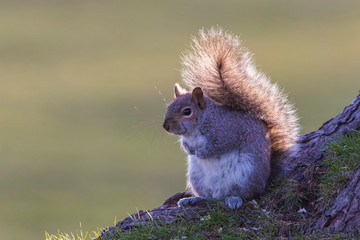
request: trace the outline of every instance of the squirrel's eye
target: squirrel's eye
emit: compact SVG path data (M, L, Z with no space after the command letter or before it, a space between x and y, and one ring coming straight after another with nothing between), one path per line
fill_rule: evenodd
M186 108L183 110L183 114L186 116L190 116L192 113L192 112L191 108Z

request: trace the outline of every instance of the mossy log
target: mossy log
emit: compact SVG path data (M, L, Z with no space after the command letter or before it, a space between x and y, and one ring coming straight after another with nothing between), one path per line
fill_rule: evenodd
M299 153L289 161L290 170L287 175L288 178L299 183L298 185L302 187L302 191L315 192L316 184L317 164L325 159L324 151L327 142L335 138L339 135L343 135L351 132L354 130L360 130L360 92L357 97L337 116L324 123L317 131L311 132L301 136L299 140ZM306 202L304 207L312 217L313 221L304 229L304 233L310 234L318 230L340 231L356 230L360 229L360 169L357 169L348 182L346 187L338 192L332 202L328 202L324 207L316 207L315 197ZM182 198L191 196L191 193L184 192L175 194L169 198L159 207L150 211L139 211L117 223L116 226L110 227L104 231L99 239L117 231L125 231L132 228L134 225L139 224L152 222L165 223L171 223L180 219L190 221L198 219L209 211L206 201L200 202L193 206L177 207L177 201Z

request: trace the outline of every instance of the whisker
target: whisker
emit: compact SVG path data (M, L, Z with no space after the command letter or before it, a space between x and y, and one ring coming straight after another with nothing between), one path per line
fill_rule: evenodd
M161 92L157 87L155 84L154 88L162 98L162 99L166 105L167 102L165 98Z

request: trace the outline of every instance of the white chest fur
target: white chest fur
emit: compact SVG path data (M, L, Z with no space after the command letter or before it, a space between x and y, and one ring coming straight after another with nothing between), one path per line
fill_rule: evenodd
M247 197L247 193L246 191L249 178L254 170L253 156L246 153L242 153L238 149L215 158L207 159L200 159L193 155L188 157L188 183L194 193L199 196L218 199L233 195L238 196Z

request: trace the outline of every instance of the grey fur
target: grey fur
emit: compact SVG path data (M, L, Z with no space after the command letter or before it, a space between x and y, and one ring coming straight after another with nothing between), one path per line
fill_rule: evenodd
M224 199L232 195L236 198L229 198L226 202L230 208L236 208L241 206L241 202L234 196L247 198L251 198L263 192L270 174L270 162L271 146L266 127L262 121L254 117L252 113L233 110L227 107L220 106L205 96L206 105L205 109L202 109L192 101L192 95L188 93L176 98L168 107L164 126L169 132L180 135L181 143L183 148L188 154L188 184L192 190L195 196L199 196L207 198ZM181 117L181 110L189 106L193 112L191 118ZM182 201L183 205L191 202Z
M270 176L278 176L283 174L286 169L286 159L297 152L297 143L299 128L296 115L294 109L283 92L263 74L256 69L252 56L241 44L237 37L225 32L219 28L211 28L207 33L201 30L198 38L194 38L190 50L183 55L182 77L187 86L193 89L192 93L188 93L178 85L174 85L176 99L169 105L163 126L169 132L180 136L182 148L188 153L188 184L195 196L208 198L225 199L226 204L232 209L241 206L240 198L252 198L257 195L263 193Z

